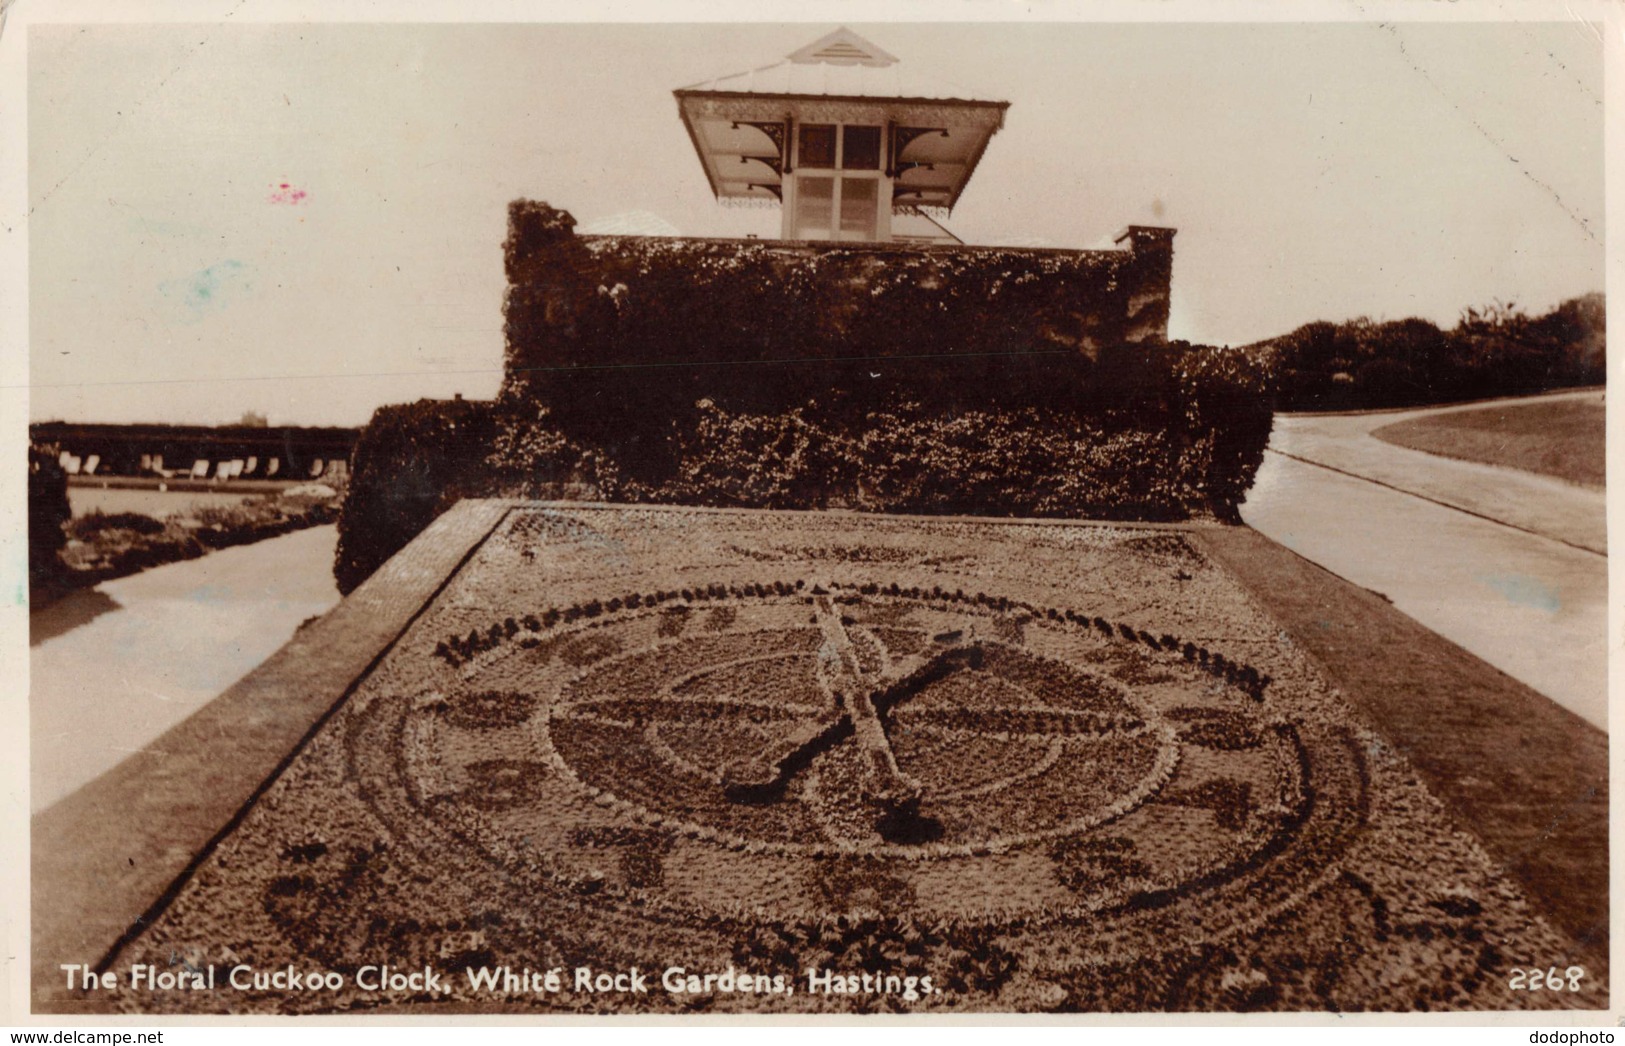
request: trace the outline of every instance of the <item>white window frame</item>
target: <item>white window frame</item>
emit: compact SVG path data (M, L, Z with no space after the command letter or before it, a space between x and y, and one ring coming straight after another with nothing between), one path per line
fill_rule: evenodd
M800 180L803 175L832 179L833 185L829 241L858 242L886 242L892 238L890 229L892 180L885 173L885 125L868 122L830 122L819 120L794 123L792 148L793 162L783 203L784 213L782 234L785 239L809 239L796 224ZM876 181L876 217L868 236L856 238L843 235L841 228L842 186L844 179ZM881 134L881 149L878 167L871 169L843 170L845 130L848 126L863 127L879 127ZM833 166L803 169L800 162L801 129L807 124L835 127L835 154Z

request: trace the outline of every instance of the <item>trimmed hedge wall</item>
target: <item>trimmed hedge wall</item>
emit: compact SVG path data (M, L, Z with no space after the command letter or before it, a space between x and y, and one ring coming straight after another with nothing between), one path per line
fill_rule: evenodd
M706 397L732 410L773 414L838 391L867 410L904 398L955 411L1007 406L1067 407L1084 390L1056 380L1058 366L1123 346L1151 346L1165 341L1173 230L1131 227L1127 249L1096 251L573 235L571 216L540 202L514 202L505 252L509 289L505 305L507 349L503 398L545 404L569 427L596 425L624 440L627 419L671 415Z
M1173 345L1146 352L1108 375L1080 360L1065 366L1088 370L1102 394L1091 407L996 406L953 411L898 397L863 409L850 398L834 394L771 413L731 409L707 397L667 416L637 421L638 440L601 439L547 408L524 402L426 401L379 410L359 442L342 516L336 577L347 593L460 497L526 497L771 508L846 508L899 513L1172 520L1201 516L1232 520L1262 458L1272 419L1269 375L1244 352Z
M1173 520L1200 515L1231 519L1261 460L1271 420L1270 380L1262 363L1245 353L1166 343L1173 230L1130 226L1122 251L1069 251L574 235L574 218L543 203L514 202L505 249L507 358L502 394L496 403L426 401L378 410L356 447L335 572L347 593L461 496L505 496L774 508L845 507L884 512Z
M350 481L339 520L334 574L341 592L348 594L440 514L464 496L477 496L484 491L485 461L498 433L495 410L490 402L457 400L449 401L421 400L414 404L379 408L359 437L350 462Z

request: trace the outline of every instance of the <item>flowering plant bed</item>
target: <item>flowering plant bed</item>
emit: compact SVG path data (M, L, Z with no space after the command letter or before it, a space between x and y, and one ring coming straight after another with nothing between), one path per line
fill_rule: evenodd
M1573 943L1527 904L1517 887L1235 582L1176 528L673 509L525 505L513 509L218 845L108 958L108 965L320 972L321 989L152 990L103 996L128 1011L855 1012L1514 1009L1605 1005L1606 970L1570 964ZM1564 990L1512 990L1516 972L1556 964ZM379 964L423 975L372 987Z
M76 588L86 588L168 563L197 558L218 549L253 543L302 529L335 522L339 498L330 491L324 494L281 494L243 499L241 505L199 508L187 513L176 513L161 519L137 512L92 513L72 518L61 525L65 543L60 551L57 594Z

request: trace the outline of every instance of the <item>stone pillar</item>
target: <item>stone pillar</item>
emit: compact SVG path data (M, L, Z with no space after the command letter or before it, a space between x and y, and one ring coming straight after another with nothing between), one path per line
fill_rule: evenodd
M1131 343L1163 343L1167 341L1173 251L1172 242L1177 230L1165 227L1129 225L1113 241L1125 245L1131 259L1124 270L1126 299L1124 341Z
M520 199L510 202L509 209L508 236L503 245L506 271L510 285L518 282L536 256L573 238L576 221L569 212L554 208L544 202Z

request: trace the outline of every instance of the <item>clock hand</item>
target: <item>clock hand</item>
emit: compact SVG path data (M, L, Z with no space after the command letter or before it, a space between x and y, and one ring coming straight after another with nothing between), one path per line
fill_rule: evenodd
M825 649L833 651L839 668L832 683L837 708L844 707L869 775L865 794L882 802L904 800L918 795L919 787L898 768L880 712L870 698L871 684L880 680L866 678L851 638L846 631L839 614L827 596L820 596L815 603L820 626L825 636Z
M809 723L772 747L759 762L742 770L731 768L726 772L723 787L725 797L733 803L763 804L777 801L782 798L793 778L812 763L816 756L834 747L853 735L853 723L849 714L842 714Z
M830 714L795 731L768 749L753 765L728 771L724 784L724 794L730 801L754 803L772 802L782 797L794 776L809 766L816 756L853 736L856 731L855 721L848 706L847 692L856 692L862 677L861 665L829 598L821 595L814 602L816 619L826 639L819 653L822 668L828 666L831 700Z
M786 738L745 773L724 782L725 794L731 801L761 803L777 801L785 794L792 780L818 756L851 738L861 747L867 780L856 800L880 806L876 829L886 841L921 842L940 836L941 825L919 814L920 786L898 767L888 733L889 710L935 681L960 668L981 664L980 646L960 646L905 658L883 673L864 673L852 642L828 596L815 601L817 619L826 639L821 655L829 669L833 716L810 724ZM938 642L957 643L963 634L956 632L939 635Z

